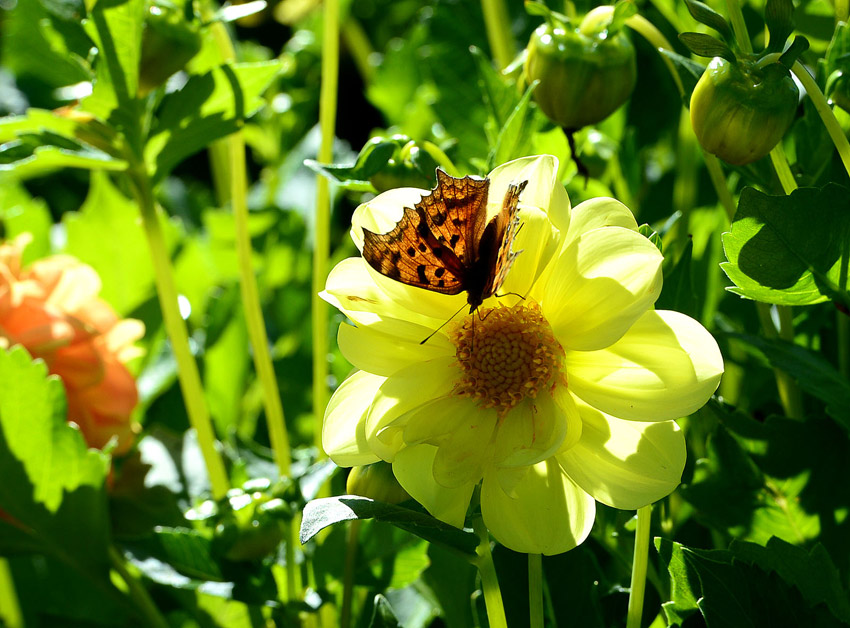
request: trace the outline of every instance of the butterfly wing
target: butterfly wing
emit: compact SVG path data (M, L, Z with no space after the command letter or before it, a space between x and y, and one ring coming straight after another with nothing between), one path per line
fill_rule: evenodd
M403 283L446 294L458 294L467 288L468 269L474 260L478 234L482 231L485 218L489 181L470 178L455 179L438 169L438 183L436 188L417 203L413 209L406 207L402 218L393 230L385 234L376 234L364 229L363 257L378 272Z
M520 223L518 215L518 204L520 195L527 185L527 180L517 184L510 184L506 193L501 210L491 221L494 231L494 239L498 246L494 246L490 249L492 258L487 262L489 271L487 279L482 292L482 300L496 293L502 286L514 260L521 251L513 251L512 248Z

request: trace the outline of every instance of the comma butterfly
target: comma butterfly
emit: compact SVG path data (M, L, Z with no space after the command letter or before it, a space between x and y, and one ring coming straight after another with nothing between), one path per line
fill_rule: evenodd
M390 232L380 235L364 229L363 258L381 274L405 284L449 295L466 291L471 313L500 288L518 252L511 250L519 226L518 209L519 196L528 181L509 185L500 211L490 221L486 221L489 180L470 177L454 178L438 168L436 187L411 208L405 208L402 218Z

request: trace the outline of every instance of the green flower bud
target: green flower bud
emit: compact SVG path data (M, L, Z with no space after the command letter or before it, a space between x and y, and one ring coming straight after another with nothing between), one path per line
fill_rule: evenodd
M356 466L352 468L347 480L346 489L349 494L361 496L391 504L396 504L411 499L409 495L400 485L393 474L391 465L385 462L379 462L363 466Z
M716 56L709 64L696 86L690 100L690 116L693 129L702 147L708 152L733 165L749 164L767 155L781 140L794 118L799 98L799 92L786 67L775 63L759 69L754 62L743 60L733 63Z
M620 30L612 35L606 30L611 12L594 10L585 17L578 29L556 23L544 23L533 32L528 45L528 53L524 68L524 77L527 83L539 81L533 96L543 112L554 122L565 129L572 130L600 122L627 101L636 84L636 66L634 49L626 34Z
M180 13L155 6L147 14L143 28L139 78L139 95L143 96L164 83L169 77L183 68L201 49L202 41L197 24L187 22Z

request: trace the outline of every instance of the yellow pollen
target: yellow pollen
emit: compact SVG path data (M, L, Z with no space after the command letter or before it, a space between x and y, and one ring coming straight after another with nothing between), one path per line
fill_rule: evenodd
M512 307L497 307L480 310L467 317L450 335L456 347L456 358L463 374L453 389L453 394L467 396L476 400L482 408L496 408L500 419L525 398L535 399L540 391L550 389L556 382L566 384L562 369L564 350L555 338L550 325L534 301L524 301Z

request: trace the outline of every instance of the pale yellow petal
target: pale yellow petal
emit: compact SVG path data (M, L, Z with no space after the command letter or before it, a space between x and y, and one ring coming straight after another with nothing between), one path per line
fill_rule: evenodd
M551 155L541 155L513 160L494 169L488 176L490 183L488 206L488 215L495 215L501 208L509 185L527 181L528 183L520 198L520 207L536 207L547 213L551 222L556 229L566 232L570 221L570 202L563 185L557 180L558 159Z
M492 459L494 450L492 439L497 420L495 410L483 411L467 400L465 404L457 404L458 412L453 417L455 424L454 428L440 444L434 461L433 470L434 479L442 486L449 488L457 488L470 483L476 484L482 477L485 468Z
M575 447L557 457L565 472L583 489L601 503L620 509L636 509L654 502L671 493L679 485L686 459L686 446L682 430L672 421L645 423L616 419L580 403L584 426L581 440Z
M358 206L352 216L351 237L358 249L362 251L363 245L363 229L365 228L375 233L382 234L391 231L402 217L404 208L413 208L428 191L415 188L399 188L387 191Z
M616 226L636 231L638 227L637 223L631 211L623 203L611 198L599 197L582 202L572 210L570 224L565 240L566 243L570 243L583 234L597 228Z
M567 451L579 442L583 431L583 422L576 401L568 388L558 385L553 394L553 399L560 409L566 418L566 433L558 450L559 453Z
M322 440L323 449L336 464L344 467L367 464L377 462L380 458L372 452L368 445L365 432L365 425L367 413L378 390L386 379L360 371L350 376L340 385L331 398L326 409L323 423Z
M495 456L494 463L504 467L533 465L551 456L561 445L567 432L567 417L559 405L555 403L551 395L544 392L535 399L529 399L521 403L505 416L500 422L495 443Z
M660 293L662 281L661 267L662 255L651 242L636 232L620 227L610 227L594 230L582 235L566 248L554 262L553 269L545 288L536 294L557 338L564 348L584 351L604 348L616 342L655 301Z
M589 352L567 352L566 367L571 391L588 404L616 417L644 421L662 421L686 416L703 406L716 389L723 371L723 360L716 342L709 332L696 321L681 313L670 311L649 311L643 315L619 341L607 349Z
M388 376L407 366L440 357L455 355L455 347L443 333L431 335L431 330L421 325L393 319L386 319L369 326L358 327L345 323L340 325L338 336L338 344L343 356L357 368L374 374Z
M535 465L515 484L512 497L505 493L498 479L496 468L490 470L484 478L481 494L481 505L484 522L497 540L508 548L518 552L552 555L567 551L579 545L589 535L595 516L595 501L568 478L554 457Z
M436 329L444 319L429 317L409 310L392 301L376 283L367 263L361 257L352 257L339 262L331 271L326 282L326 288L319 296L335 307L359 325L372 325L383 320L395 319L419 324L429 329Z
M467 301L468 295L465 291L455 295L448 295L435 292L422 288L408 285L392 279L383 275L364 262L363 262L373 281L384 294L384 298L390 301L399 309L435 319L439 322L434 328L451 319L462 310L468 310ZM411 319L406 315L400 318Z
M398 452L393 463L393 472L403 488L431 514L438 519L456 527L463 527L464 520L475 485L471 483L457 488L447 488L437 483L434 478L432 469L437 450L434 446L423 444L405 448Z
M395 420L422 406L440 398L448 396L452 389L458 374L454 357L445 357L405 367L386 379L376 393L366 421L366 438L372 451L387 461L392 461L396 453L404 444L402 437L403 423Z

